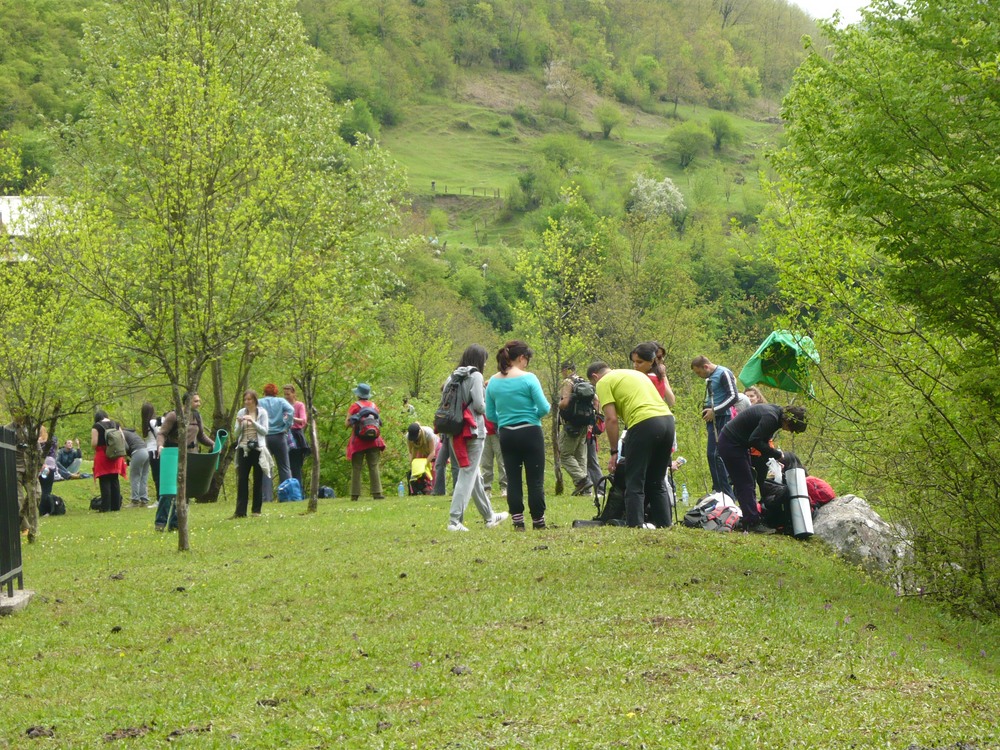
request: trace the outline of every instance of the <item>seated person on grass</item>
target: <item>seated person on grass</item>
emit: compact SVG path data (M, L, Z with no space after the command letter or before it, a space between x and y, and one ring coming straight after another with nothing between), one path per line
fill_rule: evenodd
M66 440L64 447L59 450L56 456L56 469L60 477L64 479L79 478L79 473L82 462L82 454L80 448L79 439L74 440Z

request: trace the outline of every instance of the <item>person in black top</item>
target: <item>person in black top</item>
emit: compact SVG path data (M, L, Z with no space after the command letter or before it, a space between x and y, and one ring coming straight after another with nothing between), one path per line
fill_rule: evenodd
M725 425L719 437L718 452L724 463L743 515L743 528L753 533L771 534L775 531L762 523L758 508L750 452L751 448L756 449L764 460L772 457L783 463L784 455L770 443L774 435L780 429L798 433L804 432L807 427L805 409L800 406L783 407L775 404L759 404L746 409Z
M94 422L91 432L91 445L94 450L93 474L100 486L101 498L101 512L112 512L121 510L121 499L119 477L126 475L126 463L124 457L108 457L106 452L107 448L107 431L116 429L120 426L108 417L107 413L99 409L95 411Z

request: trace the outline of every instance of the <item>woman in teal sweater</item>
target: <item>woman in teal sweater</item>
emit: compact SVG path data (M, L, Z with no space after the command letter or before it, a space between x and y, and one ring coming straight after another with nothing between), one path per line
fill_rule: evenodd
M515 530L524 531L524 491L522 481L522 467L526 478L528 494L528 505L534 529L545 529L544 469L545 465L545 446L541 420L551 408L535 375L526 371L533 352L524 341L515 340L508 343L497 352L498 373L492 377L486 391L486 417L497 425L502 454L508 477L507 500Z

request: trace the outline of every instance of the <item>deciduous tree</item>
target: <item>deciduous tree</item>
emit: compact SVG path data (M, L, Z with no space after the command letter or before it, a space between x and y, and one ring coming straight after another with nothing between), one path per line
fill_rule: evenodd
M563 191L562 203L550 218L536 248L523 250L519 255L515 270L524 282L524 298L515 308L516 329L523 330L538 351L537 360L542 363L541 379L555 405L558 401L561 364L565 359L586 354L592 325L589 305L595 295L600 266L609 242L607 222L597 217L574 188ZM558 419L552 415L552 442L555 459L556 493L563 491L558 448Z
M317 209L351 159L314 73L314 57L305 44L294 4L285 0L220 0L209 3L125 0L96 20L86 39L87 72L83 83L92 90L87 115L65 131L65 210L55 217L63 241L54 257L77 290L119 315L131 333L117 344L156 363L171 386L183 434L187 416L182 409L184 392L196 390L207 367L233 347L260 335L287 307L295 262L316 244ZM179 549L189 549L185 492L186 446L181 440L178 479Z

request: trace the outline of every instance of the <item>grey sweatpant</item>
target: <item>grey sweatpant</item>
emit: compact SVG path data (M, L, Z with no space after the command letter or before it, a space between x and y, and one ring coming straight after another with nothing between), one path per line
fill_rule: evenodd
M464 513L471 497L474 501L478 510L486 522L490 521L494 514L489 497L486 493L479 467L485 440L471 438L466 441L469 463L468 467L460 467L453 494L449 517L450 523L463 523Z

